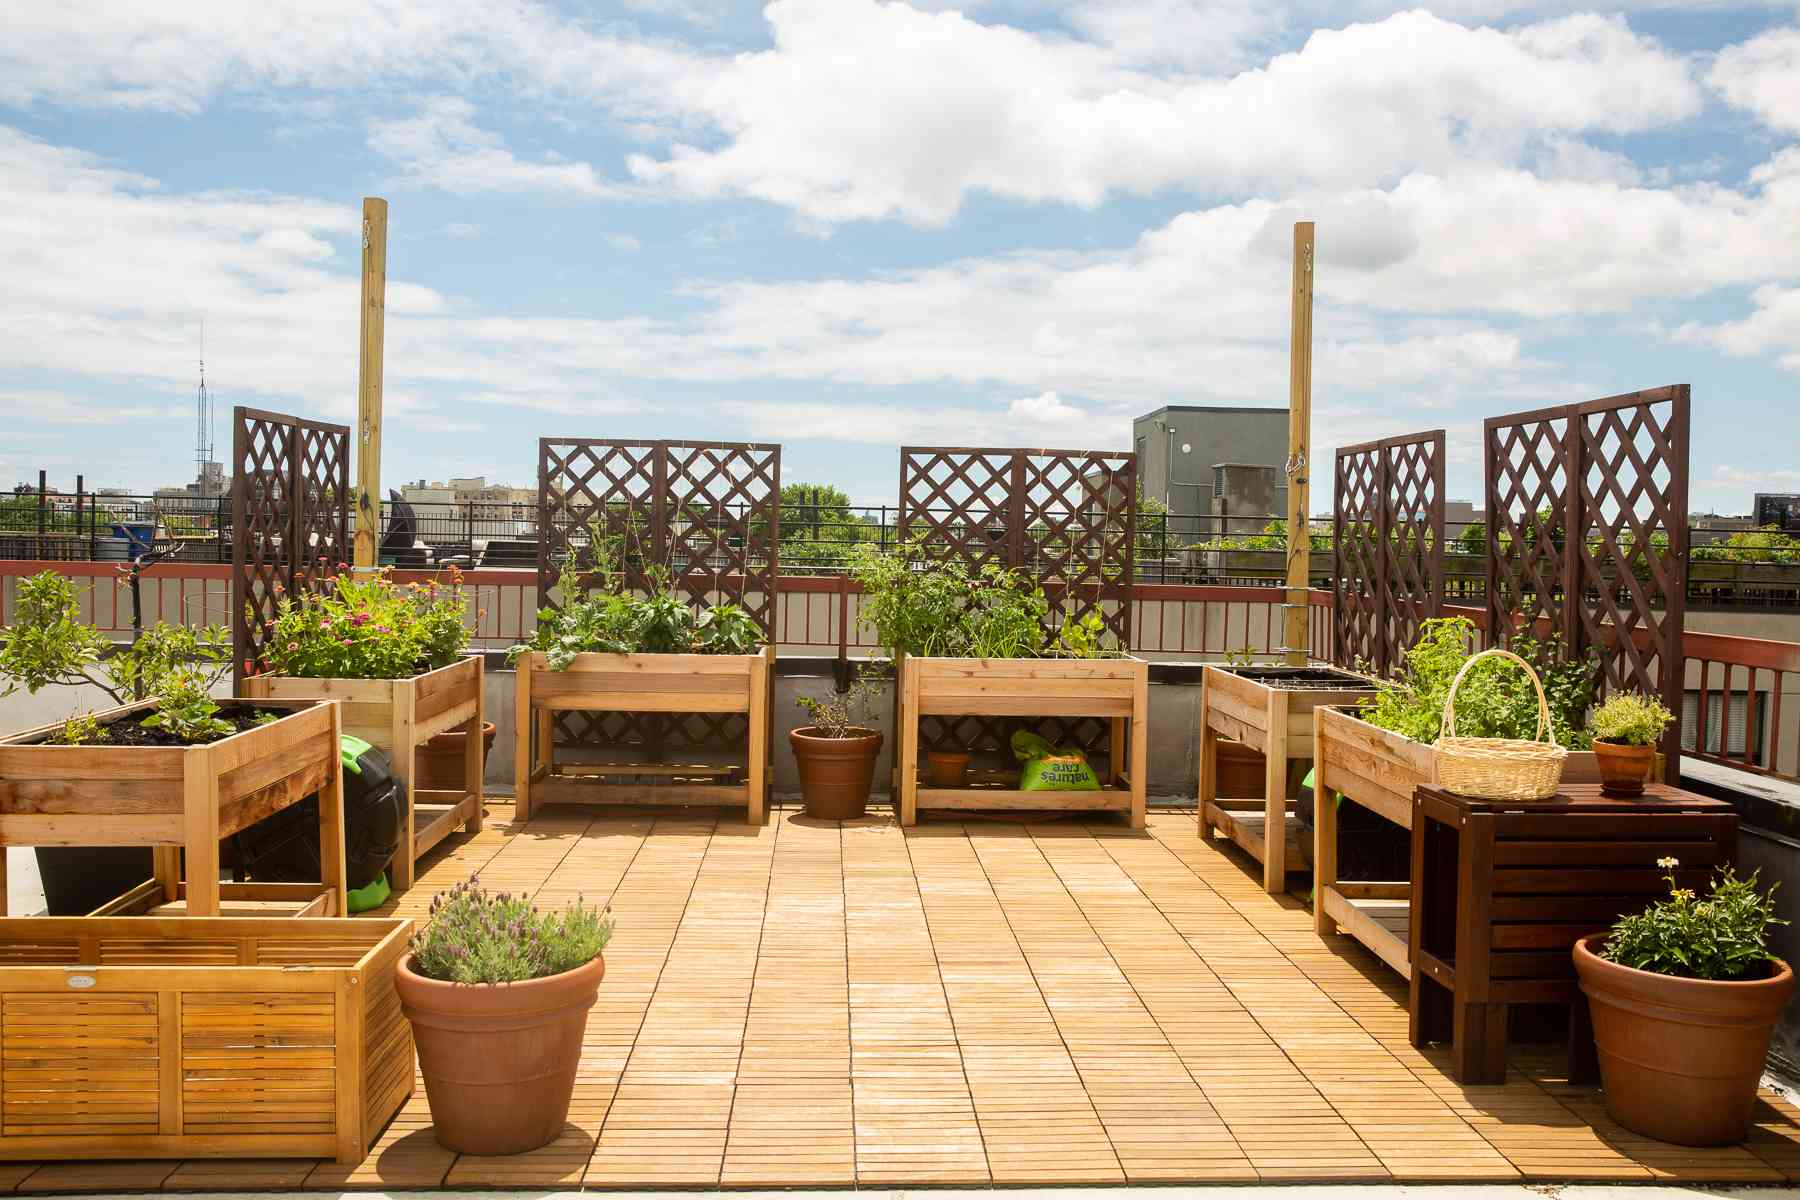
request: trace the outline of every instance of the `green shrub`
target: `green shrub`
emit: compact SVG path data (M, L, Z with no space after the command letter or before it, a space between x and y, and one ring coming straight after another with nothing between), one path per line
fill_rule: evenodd
M110 732L107 726L103 725L90 713L71 717L44 739L46 744L74 746L99 744L110 740Z
M20 581L12 618L5 627L0 650L0 697L22 690L34 694L45 687L94 685L120 705L159 692L174 673L189 669L199 670L209 687L230 668L230 638L222 627L195 629L159 623L141 631L129 646L115 648L104 633L80 620L79 593L75 581L50 569Z
M475 875L431 899L427 924L412 937L413 969L429 978L455 983L488 984L523 981L556 975L578 968L599 956L610 938L613 926L605 911L584 906L580 897L562 912L542 913L524 897L490 893L481 888Z
M1452 682L1471 656L1477 628L1467 618L1453 617L1426 620L1393 681L1385 683L1365 716L1371 723L1427 744L1435 743L1442 733L1443 710ZM1458 736L1532 738L1537 730L1538 704L1535 688L1518 665L1496 657L1477 663L1456 693L1456 725ZM1563 654L1559 638L1541 642L1524 632L1514 632L1510 649L1533 665L1543 684L1557 742L1568 749L1583 749L1589 744L1584 723L1598 684L1598 660L1594 654L1572 662Z
M1614 693L1594 712L1590 720L1590 732L1595 740L1635 746L1650 746L1656 744L1666 729L1675 719L1674 714L1657 699L1636 692Z
M1699 900L1693 890L1679 887L1673 874L1666 876L1671 894L1639 914L1620 918L1613 927L1600 954L1607 960L1640 970L1673 976L1707 980L1736 980L1761 977L1774 956L1767 950L1770 929L1788 923L1776 917L1773 902L1774 885L1764 894L1756 891L1757 875L1740 880L1728 866L1715 875L1708 898ZM1675 858L1663 858L1656 865L1672 870L1680 864Z
M164 680L156 697L154 711L142 719L141 724L147 728L159 728L183 742L193 744L208 742L231 735L236 729L230 722L216 716L221 707L208 694L208 682L200 672L184 668Z
M738 604L718 603L699 611L657 579L660 585L647 597L622 591L613 572L603 565L598 589L583 587L581 573L572 560L565 562L555 589L560 606L541 608L532 635L508 651L509 663L530 652L543 653L551 670L564 671L580 653L688 653L740 655L754 653L764 642L763 630Z

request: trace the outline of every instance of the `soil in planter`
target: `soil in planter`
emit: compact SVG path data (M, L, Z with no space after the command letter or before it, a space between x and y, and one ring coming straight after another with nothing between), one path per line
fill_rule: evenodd
M103 746L168 746L179 747L209 743L255 728L266 711L276 717L289 716L289 710L264 710L259 708L242 706L222 706L216 716L232 725L232 732L191 742L185 741L158 727L144 727L142 720L149 712L132 715L107 725L107 740L93 744Z
M1227 668L1230 672L1276 690L1326 690L1369 691L1373 685L1365 678L1327 668L1262 666Z

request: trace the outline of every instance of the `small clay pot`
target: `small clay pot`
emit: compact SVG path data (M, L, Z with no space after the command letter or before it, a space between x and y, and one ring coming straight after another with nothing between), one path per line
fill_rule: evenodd
M1738 981L1696 980L1643 971L1602 959L1599 954L1607 934L1594 934L1573 945L1574 964L1589 1003L1607 1111L1621 1126L1652 1138L1687 1146L1727 1146L1747 1137L1771 1034L1793 993L1796 979L1786 962L1776 959L1762 979Z
M461 1153L486 1156L517 1154L539 1148L558 1138L565 1128L586 1025L606 966L602 957L562 974L515 983L460 984L431 979L415 972L410 953L396 969L395 986L404 1014L411 1023L437 1139L444 1147Z
M1642 796L1654 763L1657 748L1653 745L1641 746L1598 740L1594 740L1593 745L1603 794L1623 798Z
M465 783L464 762L466 735L459 729L435 735L416 751L414 759L415 779L415 789L462 792ZM491 755L496 736L496 724L485 721L482 728L484 764Z
M858 727L847 737L826 737L814 726L789 731L789 740L796 759L806 814L810 817L826 820L846 820L864 817L872 786L875 766L883 741L882 733Z
M971 756L967 751L927 751L927 777L932 787L951 788L966 786L967 772Z

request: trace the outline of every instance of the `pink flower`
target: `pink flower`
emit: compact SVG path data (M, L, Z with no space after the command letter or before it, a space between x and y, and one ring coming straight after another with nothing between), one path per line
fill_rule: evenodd
M341 643L347 646L354 644L353 638L346 637L341 639Z
M381 626L375 626L376 632L383 634L390 634L393 632L388 626L383 625Z
M366 611L358 611L351 619L352 623L356 626L360 627L369 623L372 618L370 613Z
M286 649L290 652L297 652L299 649L299 644L296 642L289 642Z

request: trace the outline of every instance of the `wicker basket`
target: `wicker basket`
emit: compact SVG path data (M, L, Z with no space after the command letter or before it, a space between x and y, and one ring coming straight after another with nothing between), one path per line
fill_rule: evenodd
M1472 656L1462 667L1447 693L1443 719L1443 733L1434 747L1438 786L1458 794L1492 800L1529 801L1545 799L1557 793L1567 752L1556 741L1543 686L1532 666L1506 650L1490 649ZM1458 688L1476 663L1492 655L1513 661L1526 671L1538 695L1538 730L1533 739L1458 737L1455 733L1454 702Z

